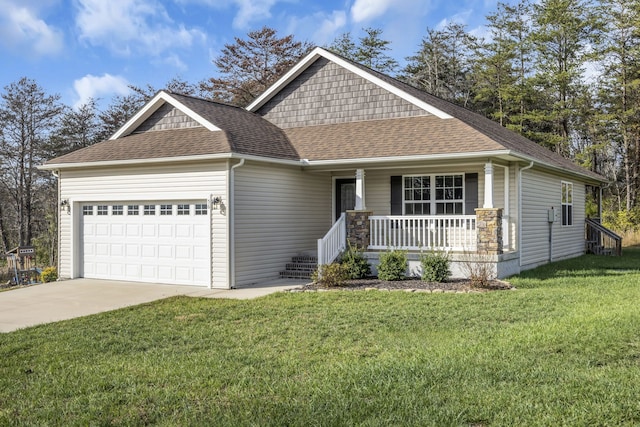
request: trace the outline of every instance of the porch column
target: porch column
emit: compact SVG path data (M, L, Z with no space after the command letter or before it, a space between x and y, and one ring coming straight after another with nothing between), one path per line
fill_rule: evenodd
M369 218L373 213L372 211L360 210L346 210L346 227L347 239L350 244L355 247L361 248L366 250L370 243L370 223Z
M477 252L481 254L498 255L503 253L502 208L492 208L490 209L480 208L475 209L476 215L477 247Z
M366 210L365 197L365 173L363 169L356 169L356 185L355 189L356 193L356 197L354 210L358 211L359 210Z
M493 202L493 165L491 161L487 162L484 167L485 174L484 179L485 177L484 186L484 199L483 208L489 209L494 207Z

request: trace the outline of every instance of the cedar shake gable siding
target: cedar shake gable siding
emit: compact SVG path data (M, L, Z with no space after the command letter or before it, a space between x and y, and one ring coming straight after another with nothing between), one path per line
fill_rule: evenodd
M297 77L255 112L283 129L362 121L412 117L429 115L429 113L394 94L326 59L320 57Z
M183 95L171 94L172 97L223 131L210 131L169 103L164 103L141 124L129 134L113 140L107 140L50 160L46 164L63 164L142 159L151 159L232 153L293 160L300 158L282 130L258 115L236 107Z

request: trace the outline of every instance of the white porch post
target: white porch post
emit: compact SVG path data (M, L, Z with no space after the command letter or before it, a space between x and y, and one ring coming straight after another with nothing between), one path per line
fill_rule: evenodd
M363 169L356 169L356 185L355 192L356 190L355 210L366 210L365 197L365 173Z
M484 169L485 173L484 188L484 199L483 208L487 209L488 208L490 209L494 207L493 200L493 165L491 161L485 164Z

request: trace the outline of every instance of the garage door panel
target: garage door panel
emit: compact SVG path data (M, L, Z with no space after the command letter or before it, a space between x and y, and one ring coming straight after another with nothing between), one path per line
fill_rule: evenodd
M173 230L174 226L171 224L160 224L158 227L158 237L162 238L169 237L173 237Z
M155 258L157 257L156 252L156 246L152 245L143 244L142 246L142 250L141 254L143 258Z
M141 233L141 228L140 224L127 224L126 227L126 236L129 237L140 237Z
M143 224L142 227L142 233L143 237L156 237L157 235L157 228L155 224Z
M125 225L123 224L111 224L111 228L110 233L111 231L111 236L118 237L124 237L125 235Z
M160 215L159 205L167 202L155 203L156 209L128 209L129 205L141 207L154 203L134 201L136 202L118 202L115 211L113 205L107 202L94 203L94 205L108 206L106 215L87 215L81 217L82 259L81 264L83 277L161 283L205 285L210 284L210 217L206 215L194 215L195 209L193 204L206 202L191 202L190 215L178 215L177 202L173 203L172 215Z
M110 251L109 255L112 257L120 257L124 256L124 248L122 244L111 244Z

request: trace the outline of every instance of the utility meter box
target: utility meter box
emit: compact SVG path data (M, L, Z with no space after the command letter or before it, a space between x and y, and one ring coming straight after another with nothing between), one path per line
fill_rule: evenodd
M555 210L552 206L552 208L548 209L548 222L552 223L555 222Z

